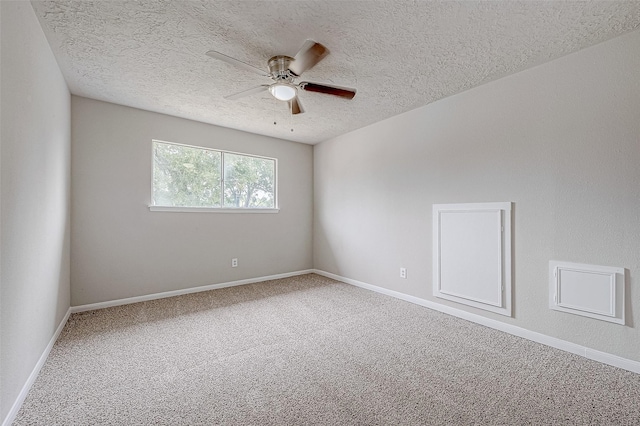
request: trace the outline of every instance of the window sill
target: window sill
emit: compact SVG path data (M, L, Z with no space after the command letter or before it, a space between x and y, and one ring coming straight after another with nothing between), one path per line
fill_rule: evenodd
M225 208L191 207L156 206L149 206L149 210L153 212L175 212L218 213L247 213L270 214L279 212L279 208Z

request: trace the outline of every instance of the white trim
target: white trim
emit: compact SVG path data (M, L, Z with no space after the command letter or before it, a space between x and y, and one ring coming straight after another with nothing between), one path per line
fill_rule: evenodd
M182 146L190 148L206 150L232 154L237 155L247 156L257 158L262 158L272 160L277 160L277 158L258 154L252 154L244 152L232 151L223 149L207 147L208 146L186 144L168 141L157 139L152 139L152 142L155 142L163 144L174 145Z
M247 279L215 284L170 291L108 301L82 305L74 306L70 307L71 313L75 313L123 305L165 298L194 293L254 283L285 278L307 274L314 273L314 269L305 270Z
M451 307L392 290L387 289L316 269L314 273L348 284L390 296L438 311L523 338L581 356L599 362L640 374L640 362L620 357L615 355L600 351L516 326Z
M614 267L557 261L553 260L549 262L549 308L554 310L616 323L625 326L625 269L620 267ZM609 302L608 311L602 310L598 310L584 306L576 306L569 303L563 302L562 272L564 271L589 275L601 275L609 278L608 283Z
M616 308L615 304L616 298L616 287L615 283L616 273L602 273L585 270L568 268L557 266L555 274L556 278L555 283L556 305L562 308L566 308L570 310L578 310L593 314L616 318ZM563 300L562 271L582 273L592 275L599 275L607 277L608 279L609 303L606 311L601 311L594 308L573 305L570 303L563 302Z
M393 297L438 311L539 343L585 357L592 360L640 374L640 362L631 360L576 344L495 320L392 290L387 289L316 269L308 269L299 271L198 287L152 294L148 295L70 307L46 347L3 422L1 426L10 426L20 409L56 341L63 329L71 313L81 312L187 294L284 278L312 273L327 277L341 282Z
M50 352L54 345L67 322L68 319L71 313L71 308L69 308L44 350L25 383L4 420L1 426L9 426L14 421L32 386L38 376L41 369L45 363L48 357Z
M489 202L485 203L432 204L433 254L433 296L444 299L511 317L512 313L511 301L512 297L512 273L511 220L512 202ZM443 213L477 213L479 212L497 213L498 225L496 229L499 244L495 248L500 254L500 262L498 266L498 272L501 278L498 282L494 283L495 300L480 298L442 289L441 268L441 219Z
M279 208L271 208L267 209L259 208L230 208L208 207L197 207L163 206L148 205L150 211L163 212L195 212L218 213L279 213Z
M234 281L223 283L185 289L165 292L110 301L70 307L55 332L24 385L20 392L11 409L2 423L2 426L10 426L14 420L20 409L56 341L64 327L71 313L75 313L98 309L164 298L206 291L228 287L237 286L307 274L314 273L313 269L304 270L261 277Z
M154 196L154 185L155 159L154 144L158 143L160 144L181 146L189 148L212 151L220 153L220 172L221 196L220 203L224 205L224 169L224 153L229 154L269 160L274 160L274 207L263 209L248 209L215 207L207 207L203 208L195 207L178 207L149 205L150 211L193 212L239 213L279 213L279 203L278 198L279 194L278 187L278 159L274 157L269 157L261 155L244 153L239 152L194 145L172 142L156 139L152 139L151 150L151 186L150 191L152 203Z

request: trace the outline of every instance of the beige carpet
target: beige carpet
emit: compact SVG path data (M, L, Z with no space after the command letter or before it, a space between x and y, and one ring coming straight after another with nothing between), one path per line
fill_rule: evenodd
M640 425L640 375L607 366L402 301L314 275L291 278L176 297L72 315L18 415L15 425L322 425L523 424Z

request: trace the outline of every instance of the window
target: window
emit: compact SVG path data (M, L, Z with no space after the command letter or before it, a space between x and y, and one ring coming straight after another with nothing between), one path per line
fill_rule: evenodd
M157 141L153 141L153 167L152 210L178 210L183 209L192 210L209 209L245 210L276 209L276 174L277 160L275 159Z

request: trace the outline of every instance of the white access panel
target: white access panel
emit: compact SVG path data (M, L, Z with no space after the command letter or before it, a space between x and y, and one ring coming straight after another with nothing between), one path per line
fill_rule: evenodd
M433 205L434 255L434 277L433 290L435 296L506 315L511 317L511 202L501 203L442 204Z
M621 324L625 325L624 304L624 295L625 279L624 268L601 266L555 261L549 261L549 297L550 309Z

